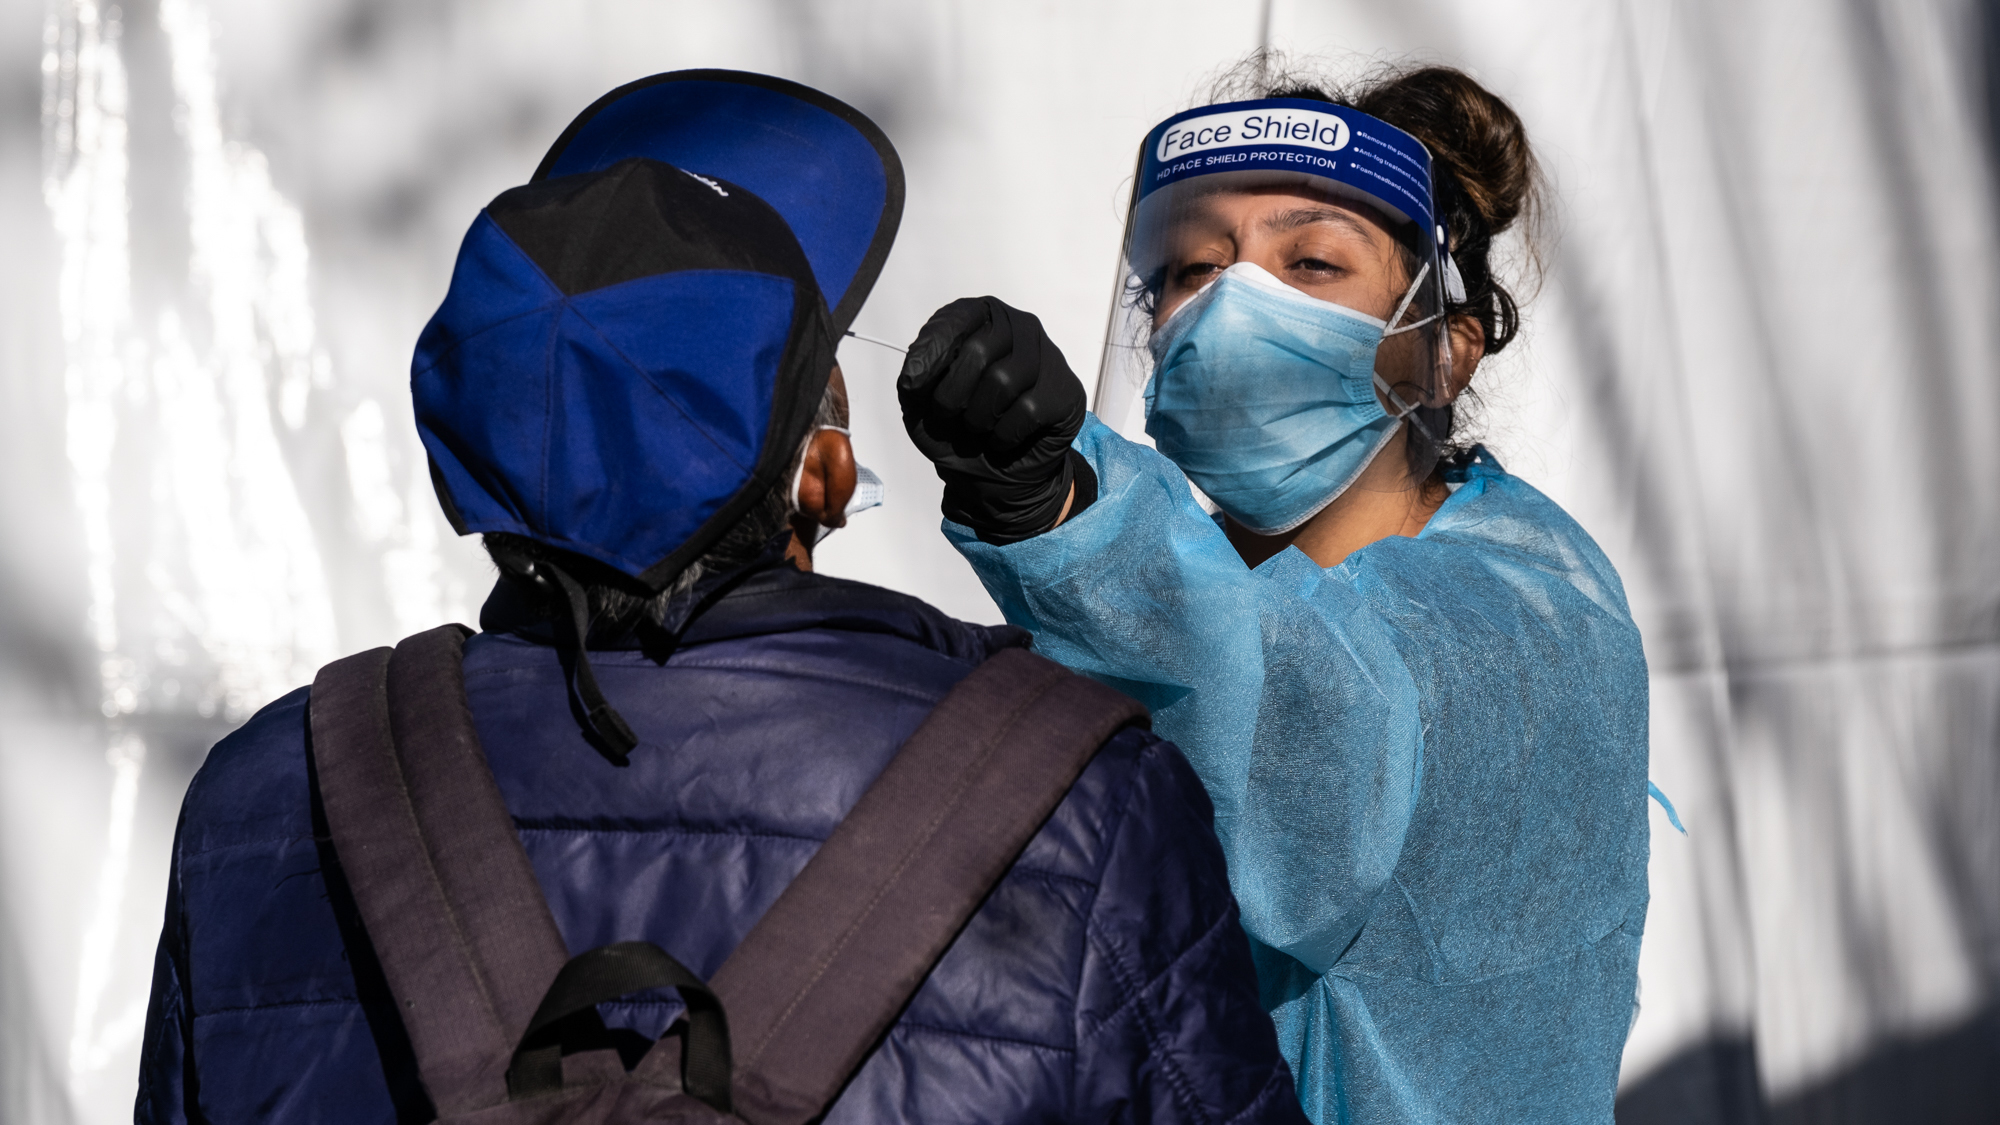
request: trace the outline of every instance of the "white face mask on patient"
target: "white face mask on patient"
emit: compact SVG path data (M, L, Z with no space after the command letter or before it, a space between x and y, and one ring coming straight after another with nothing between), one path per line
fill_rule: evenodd
M856 473L856 484L853 494L843 511L844 517L850 519L858 513L881 505L885 499L886 485L878 475L857 461L855 465ZM828 430L851 436L851 431L845 426L816 426L807 435L801 445L801 454L788 494L792 510L796 512L800 506L799 492L804 463L803 450L819 431ZM812 545L816 545L835 529L819 524Z

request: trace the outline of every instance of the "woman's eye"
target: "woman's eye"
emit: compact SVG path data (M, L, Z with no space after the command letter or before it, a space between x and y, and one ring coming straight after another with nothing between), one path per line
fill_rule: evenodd
M1339 267L1325 260L1311 257L1307 257L1296 260L1293 264L1294 269L1317 273L1323 272L1327 273L1338 272Z
M1214 263L1202 262L1184 264L1175 271L1175 280L1178 285L1183 286L1200 283L1218 271L1219 267Z

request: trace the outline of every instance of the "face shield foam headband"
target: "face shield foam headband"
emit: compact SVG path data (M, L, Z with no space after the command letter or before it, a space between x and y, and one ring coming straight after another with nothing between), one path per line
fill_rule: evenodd
M1157 366L1154 336L1168 326L1154 319L1177 248L1214 221L1217 201L1233 194L1289 194L1361 214L1389 228L1404 248L1412 279L1383 334L1417 336L1414 348L1400 347L1383 393L1397 417L1416 422L1415 407L1445 402L1450 364L1445 318L1450 302L1463 299L1463 286L1437 217L1429 153L1417 139L1386 123L1343 106L1301 99L1267 99L1203 107L1173 116L1150 131L1140 155L1104 356L1092 407L1102 421L1129 437L1144 441L1146 392Z

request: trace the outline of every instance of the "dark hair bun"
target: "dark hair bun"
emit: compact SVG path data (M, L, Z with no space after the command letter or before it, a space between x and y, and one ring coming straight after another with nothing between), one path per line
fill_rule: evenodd
M1431 153L1440 214L1468 296L1449 311L1474 317L1482 327L1487 355L1503 350L1519 332L1519 307L1514 295L1494 275L1489 254L1495 237L1520 222L1527 224L1527 262L1531 272L1538 263L1536 220L1541 207L1542 177L1521 119L1505 101L1459 70L1438 65L1380 71L1344 88L1291 65L1278 53L1259 51L1224 73L1213 86L1217 100L1265 97L1305 98L1349 106L1404 130L1419 139Z
M1489 238L1509 228L1529 206L1537 193L1539 174L1523 123L1510 106L1464 73L1445 67L1425 67L1380 80L1355 93L1353 107L1412 133L1429 148L1435 161L1454 176Z

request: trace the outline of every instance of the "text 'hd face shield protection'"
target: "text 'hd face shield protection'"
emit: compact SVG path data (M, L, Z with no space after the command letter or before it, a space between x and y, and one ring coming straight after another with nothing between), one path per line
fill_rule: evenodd
M1437 447L1413 410L1448 403L1451 360L1444 316L1448 300L1463 296L1435 210L1429 154L1413 136L1357 111L1316 100L1268 99L1208 106L1178 114L1152 130L1141 153L1094 408L1100 419L1128 437L1147 435L1214 500L1252 530L1275 532L1297 525L1344 489L1408 417L1415 454L1411 468L1426 474Z

